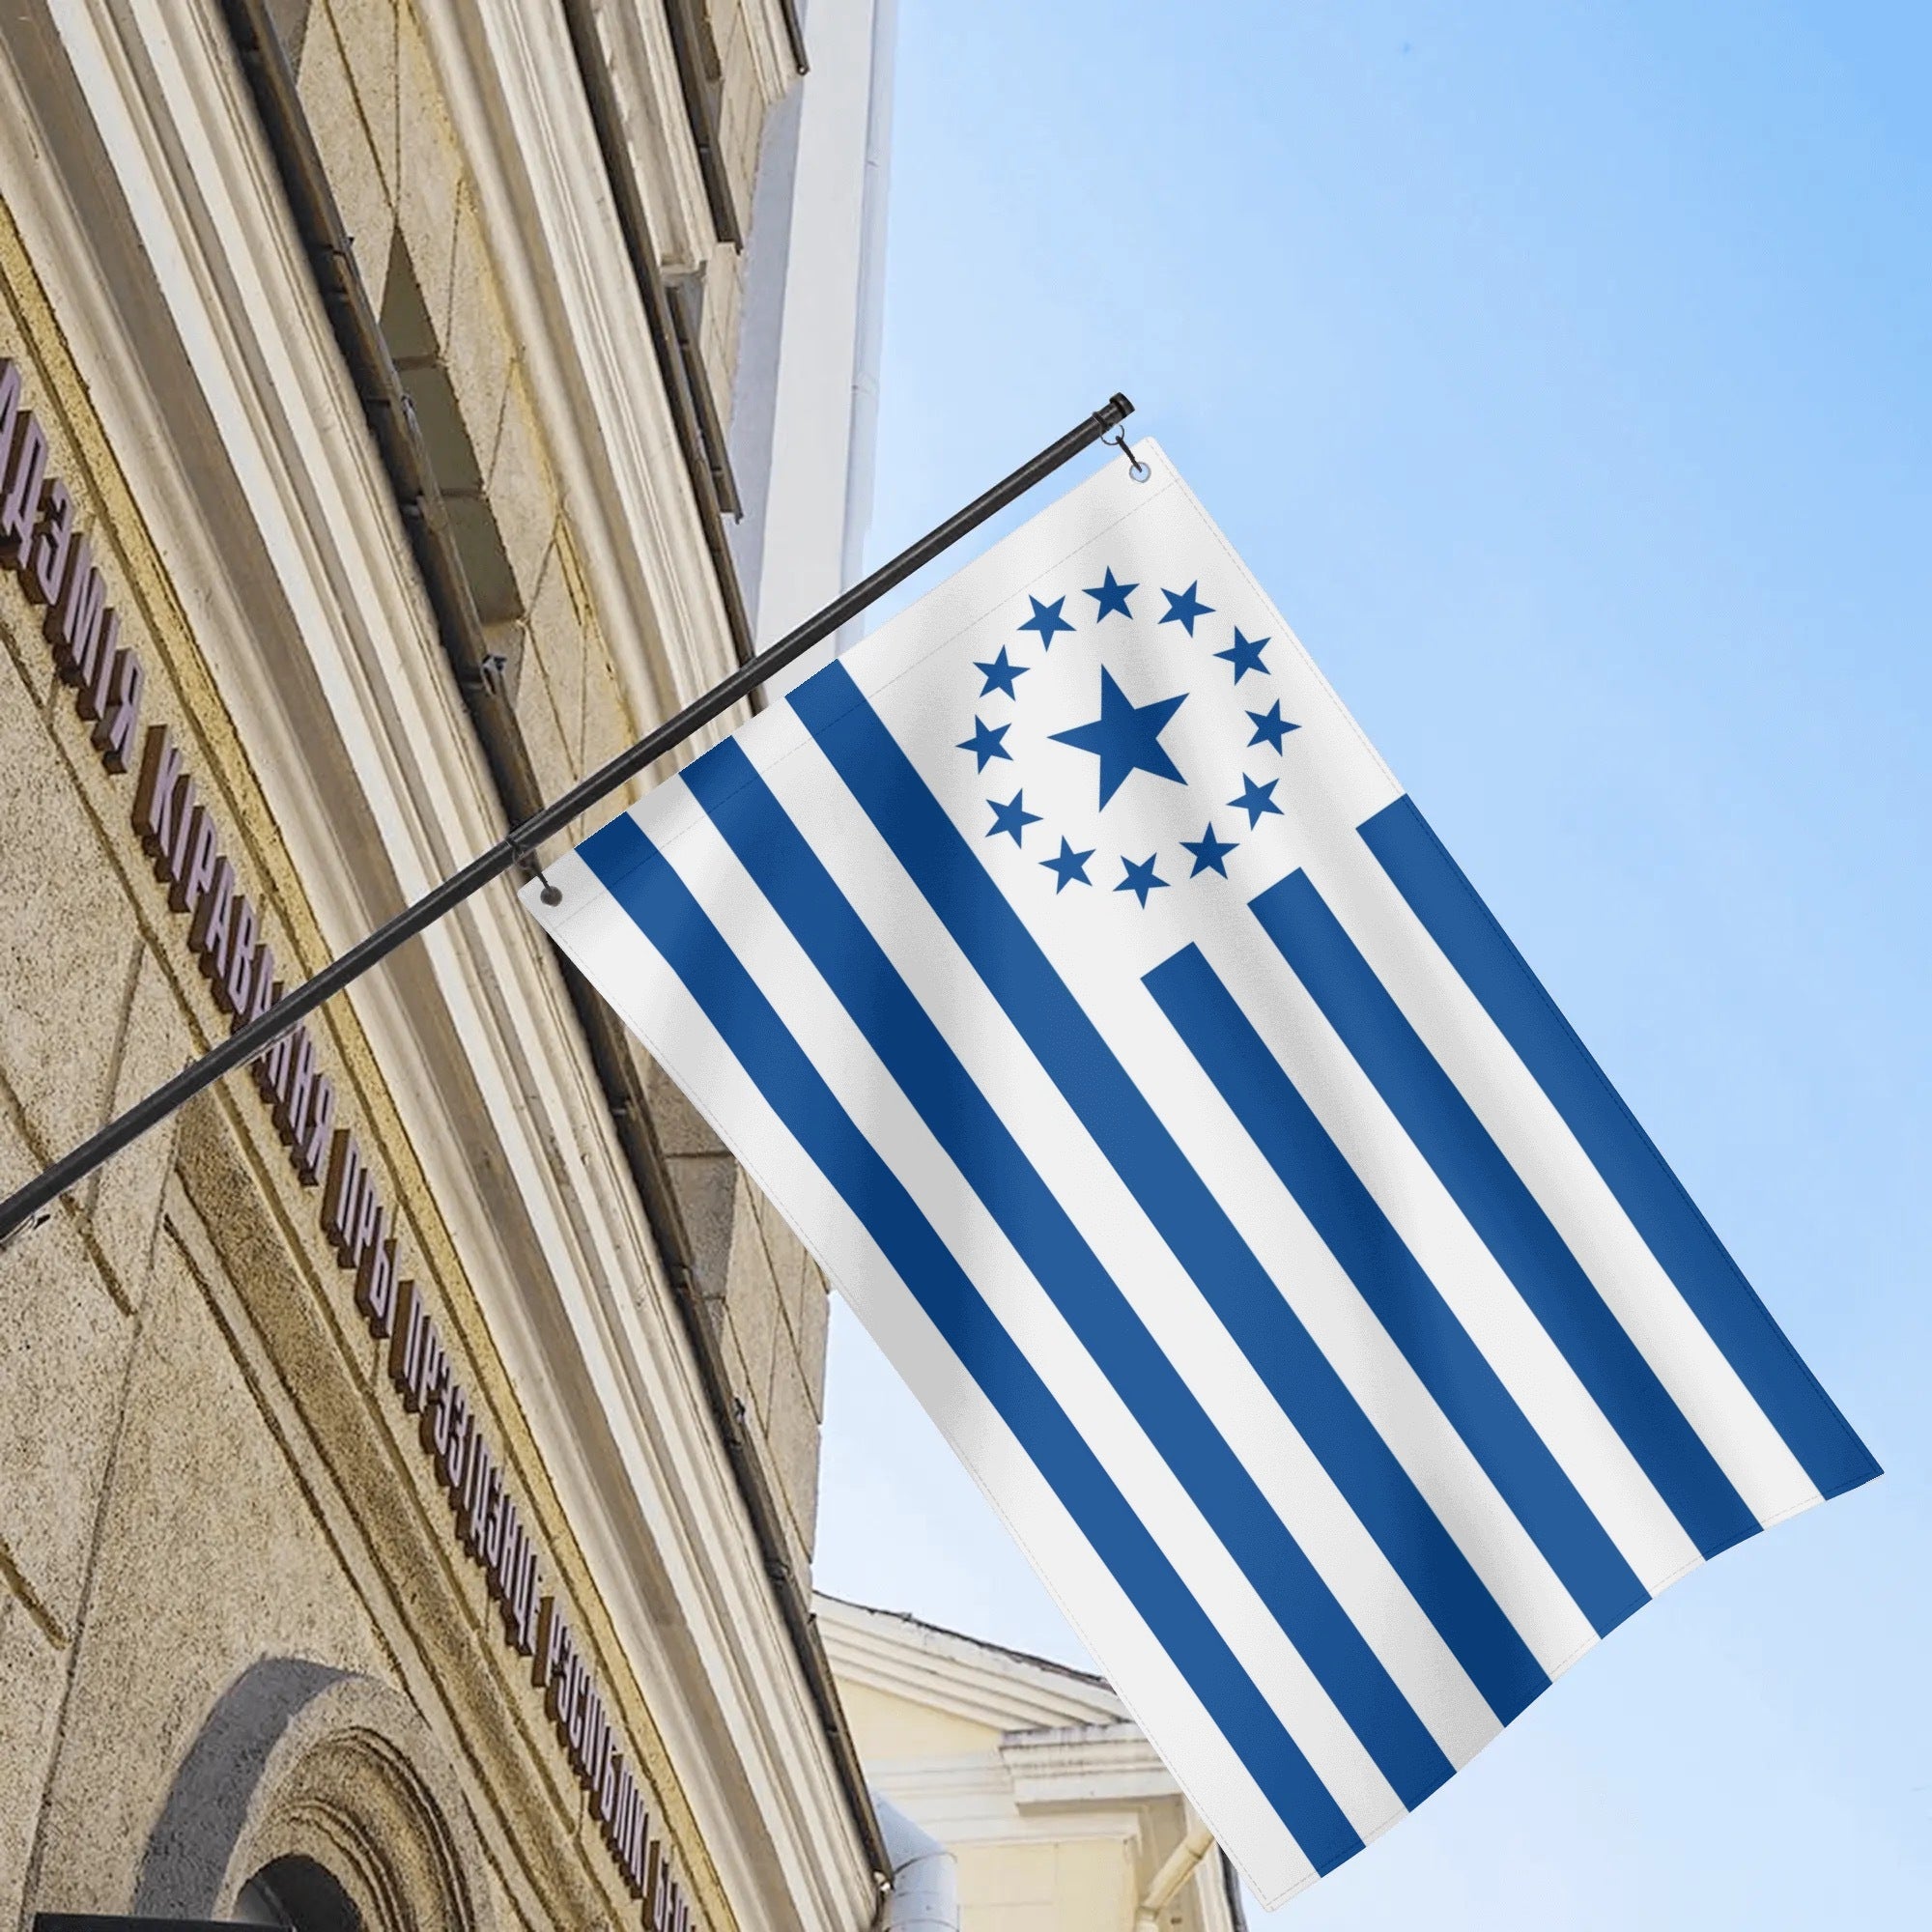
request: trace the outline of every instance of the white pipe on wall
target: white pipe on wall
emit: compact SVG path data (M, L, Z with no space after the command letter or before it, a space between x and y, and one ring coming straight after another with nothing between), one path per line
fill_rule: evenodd
M1167 1858L1150 1882L1136 1912L1134 1924L1136 1932L1156 1932L1159 1913L1191 1875L1214 1843L1213 1835L1204 1824L1197 1823L1180 1844Z
M894 1867L884 1924L889 1932L960 1932L956 1862L951 1852L874 1791L874 1807Z

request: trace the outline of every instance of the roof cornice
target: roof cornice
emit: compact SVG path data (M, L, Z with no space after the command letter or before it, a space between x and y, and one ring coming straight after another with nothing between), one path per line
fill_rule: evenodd
M1105 1682L1089 1674L920 1622L910 1616L864 1607L822 1596L813 1603L825 1645L837 1675L852 1683L913 1701L1007 1733L1117 1725L1127 1720L1126 1709Z

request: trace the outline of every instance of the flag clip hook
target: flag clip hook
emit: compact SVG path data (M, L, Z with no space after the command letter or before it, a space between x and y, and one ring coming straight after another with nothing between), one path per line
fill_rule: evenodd
M1143 484L1151 475L1151 467L1137 456L1125 438L1124 429L1120 429L1115 435L1102 438L1102 442L1118 447L1128 460L1130 480Z
M516 859L526 877L535 879L540 885L540 899L546 906L554 906L560 903L563 895L560 890L550 881L532 849L518 847Z

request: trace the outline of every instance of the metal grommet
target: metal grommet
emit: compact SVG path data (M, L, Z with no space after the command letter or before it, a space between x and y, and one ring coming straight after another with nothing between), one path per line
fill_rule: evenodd
M1151 467L1136 456L1128 442L1123 428L1111 437L1102 438L1103 441L1119 448L1128 460L1130 479L1136 483L1145 483L1151 474Z

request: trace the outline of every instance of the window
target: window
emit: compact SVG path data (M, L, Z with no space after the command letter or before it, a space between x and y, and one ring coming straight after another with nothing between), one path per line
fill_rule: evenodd
M484 477L473 441L463 415L409 252L399 234L392 244L379 323L411 405L478 616L487 631L493 653L502 661L510 688L514 689L514 668L521 652L523 601L508 555L484 491Z

